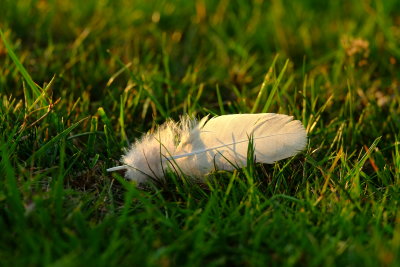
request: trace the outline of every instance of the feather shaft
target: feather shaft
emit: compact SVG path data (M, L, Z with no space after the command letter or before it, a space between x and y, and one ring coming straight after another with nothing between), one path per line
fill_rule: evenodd
M120 165L122 166L117 166L110 168L109 167L106 171L108 172L112 172L121 170L125 170L130 167L126 166L128 165Z

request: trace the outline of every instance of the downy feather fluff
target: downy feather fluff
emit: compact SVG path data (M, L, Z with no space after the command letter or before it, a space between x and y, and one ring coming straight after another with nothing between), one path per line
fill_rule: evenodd
M259 114L239 114L225 115L211 118L205 117L199 121L191 119L187 116L183 117L180 122L168 121L159 127L152 133L145 134L141 139L136 141L122 158L123 165L108 169L107 171L126 170L125 177L140 183L144 182L150 178L159 179L163 178L166 170L170 169L179 173L181 172L191 177L200 178L215 170L234 170L235 166L242 167L246 166L249 140L253 139L255 161L262 163L273 163L277 161L294 155L305 148L307 140L306 132L301 122L290 116L271 113L261 113Z

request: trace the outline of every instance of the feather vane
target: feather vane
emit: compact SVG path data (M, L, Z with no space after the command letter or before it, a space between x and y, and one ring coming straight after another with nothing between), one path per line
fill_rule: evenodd
M261 163L273 163L277 161L294 155L305 148L307 140L306 132L301 122L290 116L271 113L261 113L259 114L237 114L218 116L211 119L207 116L199 121L193 120L188 117L183 117L180 122L168 121L162 125L153 133L148 133L138 140L132 146L122 158L123 165L108 169L110 171L126 169L125 177L141 183L151 178L162 179L167 168L200 179L209 173L216 170L234 170L235 166L244 167L247 163L247 153L250 139L253 140L255 160Z

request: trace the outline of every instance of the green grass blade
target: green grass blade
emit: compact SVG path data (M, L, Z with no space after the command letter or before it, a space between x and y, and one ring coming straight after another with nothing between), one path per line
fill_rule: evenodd
M2 30L0 28L0 35L3 42L7 50L7 52L11 59L12 59L18 70L24 78L27 83L31 89L33 94L35 98L39 98L41 95L41 91L39 87L34 83L31 77L28 72L22 64L14 52L11 46L6 39L6 38ZM43 101L46 104L48 104L46 100L44 98Z
M45 144L42 146L29 157L27 161L29 162L33 160L35 158L42 155L44 153L52 146L56 144L58 142L67 137L68 134L78 126L85 120L89 118L85 118L73 124L69 127L58 134Z
M272 89L268 96L268 98L262 110L262 113L264 113L268 111L270 106L271 106L273 99L275 95L283 77L285 73L289 63L289 60L286 60L285 64L278 77L274 84Z
M260 104L261 100L265 94L273 72L275 66L278 58L279 56L279 54L277 54L274 58L268 71L265 76L259 92L256 98L256 100L251 111L251 113L255 113L257 111L258 107Z

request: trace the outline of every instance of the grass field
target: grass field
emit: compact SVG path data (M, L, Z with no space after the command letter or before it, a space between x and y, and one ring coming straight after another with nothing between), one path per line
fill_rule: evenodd
M0 95L0 266L285 266L400 266L400 5L397 0L302 1L276 0L230 1L226 0L168 1L88 0L0 0ZM268 112L289 114L302 121L308 132L309 140L306 150L295 157L270 165L251 164L247 168L233 172L219 172L209 176L207 185L195 184L170 173L166 184L139 189L117 173L107 173L105 169L118 165L123 149L143 134L169 118L177 119L185 113L199 118L207 114L249 113Z

